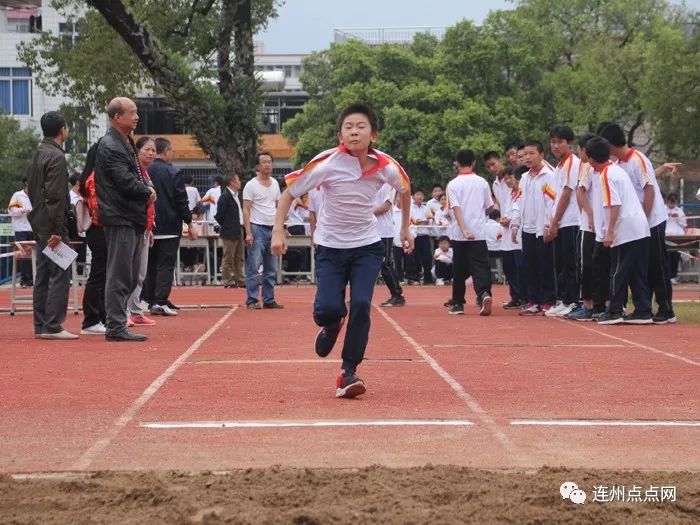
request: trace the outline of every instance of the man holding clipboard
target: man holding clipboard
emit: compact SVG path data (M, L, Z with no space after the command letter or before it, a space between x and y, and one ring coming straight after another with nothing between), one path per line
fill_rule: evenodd
M43 252L57 249L62 242L68 243L68 232L67 221L70 204L68 190L68 173L64 150L62 146L68 135L67 121L59 112L49 111L41 117L41 125L44 138L30 161L27 174L28 194L33 207L28 217L36 238L37 260L33 294L33 306L35 337L39 339L75 339L79 337L63 329L62 325L66 317L69 295L71 272L66 268L62 268Z

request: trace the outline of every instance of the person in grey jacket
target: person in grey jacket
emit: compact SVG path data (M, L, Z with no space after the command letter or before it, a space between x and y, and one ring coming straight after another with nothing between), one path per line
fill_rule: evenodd
M28 217L36 238L37 259L33 295L33 305L35 337L41 339L75 339L79 337L63 329L62 325L66 317L69 294L71 273L69 269L64 270L42 253L46 247L55 248L62 242L69 243L67 221L69 212L68 173L64 150L62 146L69 134L65 118L57 111L50 111L42 116L40 121L44 138L30 161L27 173L27 187L32 209Z
M135 146L131 135L136 128L139 119L135 103L128 98L119 97L110 101L107 111L111 126L108 132L99 142L95 170L95 181L98 205L99 222L103 227L108 249L105 294L106 328L106 341L145 341L147 337L141 334L135 334L127 329L127 300L137 285L143 245L142 238L147 224L147 200L155 201L157 193L142 174Z

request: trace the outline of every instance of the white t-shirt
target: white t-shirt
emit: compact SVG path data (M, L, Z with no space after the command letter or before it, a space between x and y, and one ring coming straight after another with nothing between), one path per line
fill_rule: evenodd
M432 198L426 202L425 205L429 208L433 215L435 215L440 209L441 208L439 199L437 200L433 198Z
M424 203L419 206L414 202L412 200L411 204L410 217L412 224L419 224L419 221L428 221L428 223L432 220L433 214L430 208Z
M290 209L288 213L286 222L287 226L294 226L305 225L306 221L305 220L309 213L307 209L295 202L294 202Z
M27 216L27 215L32 209L31 201L23 189L13 194L8 205L8 213L11 217L12 227L12 232L31 232L32 228Z
M600 170L600 179L603 205L605 209L606 224L610 225L610 209L614 206L620 206L618 220L614 230L613 247L650 236L649 226L631 180L624 170L613 164L609 164Z
M587 163L580 162L579 169L577 187L581 187L585 189L585 198L592 207L590 185L591 187L591 176L593 172L593 168ZM581 231L594 232L594 225L589 223L588 215L584 209L580 207L579 212L579 227Z
M436 260L446 264L453 264L453 250L450 246L447 251L443 251L443 250L439 248L435 249L434 254Z
M501 251L513 251L522 249L522 230L519 226L520 216L519 203L522 196L522 192L519 188L511 191L501 210L501 217L509 218L511 220L510 225L502 227ZM511 231L514 227L517 230L516 243L512 242Z
M488 251L495 252L501 250L501 243L503 235L502 230L502 226L496 221L489 218L486 223L485 229L486 235L486 239Z
M403 248L400 237L401 226L402 220L402 212L400 208L394 206L392 210L393 222L394 226L393 235L393 245L396 247Z
M215 216L217 212L217 206L218 200L221 195L221 186L217 186L212 188L207 191L202 199L203 206L208 206L207 210L205 214L205 219L209 222L215 223Z
M687 224L687 220L683 209L677 206L673 208L667 207L667 221L665 235L684 235Z
M555 168L555 184L554 189L556 193L556 199L553 206L553 214L556 213L560 201L564 193L564 188L568 187L571 191L569 202L559 222L559 228L575 226L579 226L580 222L580 211L578 207L576 196L576 189L578 181L578 175L581 164L581 160L571 152L568 157L560 161Z
M603 202L602 189L600 175L599 171L593 170L587 180L583 179L581 184L584 188L588 184L587 189L587 193L590 197L592 209L594 217L594 228L596 242L602 243L607 231L607 218Z
M188 198L188 205L191 212L197 204L201 199L201 197L196 187L192 186L186 186L186 190Z
M486 240L485 228L487 219L485 211L494 205L490 189L486 180L474 173L466 173L458 175L447 184L447 191L449 206L453 213L457 213L454 207L459 207L465 228L474 236L474 241ZM450 239L456 241L467 241L460 228L455 218L448 229Z
M250 180L245 186L243 192L243 200L251 202L250 220L251 224L267 226L274 226L274 222L277 202L280 197L280 191L279 184L275 179L270 178L270 187L264 186L256 177ZM295 198L302 196L298 195Z
M451 223L452 219L452 215L451 211L448 207L444 212L442 209L437 210L433 218L433 224L441 226L447 226Z
M502 179L500 181L497 176L492 185L493 194L498 201L499 210L502 211L509 197L510 190Z
M377 225L378 233L381 239L394 238L394 221L393 206L390 206L388 210L384 213L376 216L378 224ZM393 188L387 184L384 184L377 194L375 200L374 206L378 207L387 202L391 203L392 201Z
M654 189L654 196L652 208L648 217L648 221L650 228L658 225L667 219L666 207L659 187L656 179L653 166L650 160L643 154L631 147L627 154L616 164L625 171L630 176L639 200L643 205L644 197L644 189L647 185L651 185Z
M535 175L530 171L522 176L520 187L523 193L520 206L522 229L525 233L534 234L538 237L543 236L545 227L553 217L553 205L556 198L556 192L554 188L554 173L545 162L539 172Z
M372 148L369 155L376 160L378 164L363 174L359 161L342 144L336 148L321 153L299 172L287 176L286 181L291 195L296 198L319 185L323 191L323 205L318 214L317 228L314 234L314 243L325 247L341 249L351 249L379 242L378 222L373 212L377 194L385 183L402 193L410 189L410 182L407 175L401 166L388 155Z
M83 199L82 195L81 195L72 188L71 188L69 192L70 202L71 206L74 206L78 201L83 200Z

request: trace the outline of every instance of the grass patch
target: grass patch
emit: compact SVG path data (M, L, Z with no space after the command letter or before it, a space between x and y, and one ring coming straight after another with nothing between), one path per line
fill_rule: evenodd
M700 324L700 303L674 303L673 308L679 322L691 324Z

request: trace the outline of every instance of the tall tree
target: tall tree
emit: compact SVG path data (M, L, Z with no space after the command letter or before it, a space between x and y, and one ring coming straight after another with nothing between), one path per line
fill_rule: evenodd
M0 209L5 209L13 193L22 187L21 181L26 175L27 165L39 142L39 137L30 129L21 127L20 122L11 117L0 114Z
M162 93L202 148L210 157L223 176L249 167L255 152L260 116L261 94L254 72L253 33L264 26L269 18L276 15L277 0L138 0L128 2L117 0L84 0L88 7L83 17L77 17L80 37L76 42L68 42L60 35L44 34L38 39L20 47L20 56L37 74L41 86L83 102L84 107L78 108L83 116L103 111L107 101L117 95L131 96L146 88ZM69 13L85 5L78 0L54 0L54 5Z

